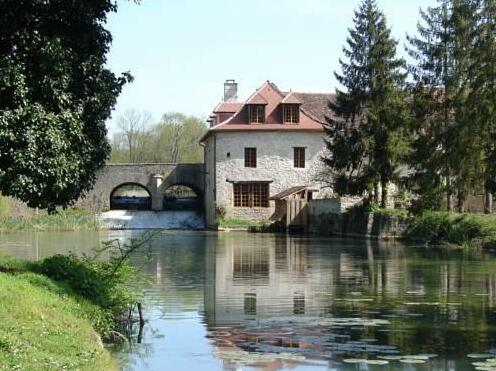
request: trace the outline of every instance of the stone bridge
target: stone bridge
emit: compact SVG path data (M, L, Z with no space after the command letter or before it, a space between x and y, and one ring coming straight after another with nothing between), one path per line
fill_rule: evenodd
M204 186L204 164L172 164L164 163L162 164L108 164L98 172L96 181L94 187L85 197L78 201L78 206L99 210L106 210L110 209L110 198L114 191L121 186L126 185L137 185L142 187L147 190L151 197L151 209L157 211L163 210L163 206L164 192L170 187L176 185L183 185L188 187L195 191L199 197L203 198Z

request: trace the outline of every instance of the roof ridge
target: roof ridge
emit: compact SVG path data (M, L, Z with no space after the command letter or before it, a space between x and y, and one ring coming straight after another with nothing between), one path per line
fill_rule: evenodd
M309 94L316 95L320 95L335 96L336 94L337 93L333 93L315 92L299 92L295 91L293 92L294 94L311 95Z

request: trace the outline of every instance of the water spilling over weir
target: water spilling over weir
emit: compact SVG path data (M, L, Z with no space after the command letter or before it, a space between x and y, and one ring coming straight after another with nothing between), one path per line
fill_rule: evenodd
M167 211L156 212L152 211L116 210L110 210L99 215L99 220L106 228L123 230L132 229L156 229L179 230L200 230L205 228L204 216L201 212L189 210Z

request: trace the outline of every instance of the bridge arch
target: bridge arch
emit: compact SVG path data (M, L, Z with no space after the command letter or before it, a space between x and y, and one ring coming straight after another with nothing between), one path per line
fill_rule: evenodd
M105 166L98 172L93 189L77 202L78 206L90 208L94 210L107 210L111 208L110 201L114 190L125 184L136 184L145 188L151 196L151 206L152 210L157 211L163 210L164 190L174 185L181 184L189 187L197 192L203 199L204 181L204 164L177 164L157 163L149 164L144 164L109 164Z
M146 186L142 184L134 182L125 182L114 187L109 195L110 199L110 209L131 210L151 210L152 204L152 194Z
M176 183L167 185L163 192L163 206L164 210L190 210L203 211L204 207L204 199L202 190L197 187L196 185L188 183Z

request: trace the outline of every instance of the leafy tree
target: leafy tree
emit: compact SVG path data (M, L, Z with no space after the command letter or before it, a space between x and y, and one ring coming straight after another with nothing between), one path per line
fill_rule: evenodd
M347 61L340 60L342 74L335 73L336 78L345 89L337 91L335 102L329 103L335 117L330 118L326 130L328 137L326 144L330 154L324 160L334 174L334 186L337 193L361 194L366 191L370 193L375 187L375 196L378 201L378 184L382 189L382 206L386 207L388 183L397 180L404 157L409 150L408 120L406 98L404 90L406 76L404 60L397 58L396 53L397 42L392 38L384 15L378 8L374 0L364 0L354 15L354 27L350 32L344 52Z
M408 38L411 47L409 53L416 61L416 65L411 67L415 83L412 93L412 98L416 137L414 144L415 151L411 159L411 165L414 170L414 182L420 197L416 204L421 209L439 209L442 204L442 195L446 194L446 208L453 211L453 194L458 196L458 206L461 211L469 190L475 188L480 177L478 164L480 160L480 144L472 134L472 117L467 106L471 83L470 74L472 42L475 28L475 6L473 0L438 0L439 5L421 12L421 21L418 26L418 36Z
M117 119L117 124L119 131L114 138L114 143L119 143L119 145L127 149L120 154L126 157L124 161L131 163L137 163L144 162L147 141L145 140L146 134L146 127L150 124L152 119L150 114L146 112L141 113L136 110L128 110Z
M150 125L146 114L140 114L135 111L131 111L119 118L119 130L114 137L112 145L111 161L115 163L124 162L130 162L134 163L147 162L156 163L160 162L171 163L198 163L203 161L203 150L199 143L200 138L205 134L207 127L201 119L175 112L164 114L158 124Z
M103 166L110 151L106 138L105 122L109 117L124 84L131 80L129 73L118 77L105 67L107 54L112 40L110 33L104 28L107 15L117 9L116 2L109 0L68 1L64 0L0 0L0 190L3 194L16 197L33 207L47 208L52 212L57 205L70 205L92 186L96 171Z

